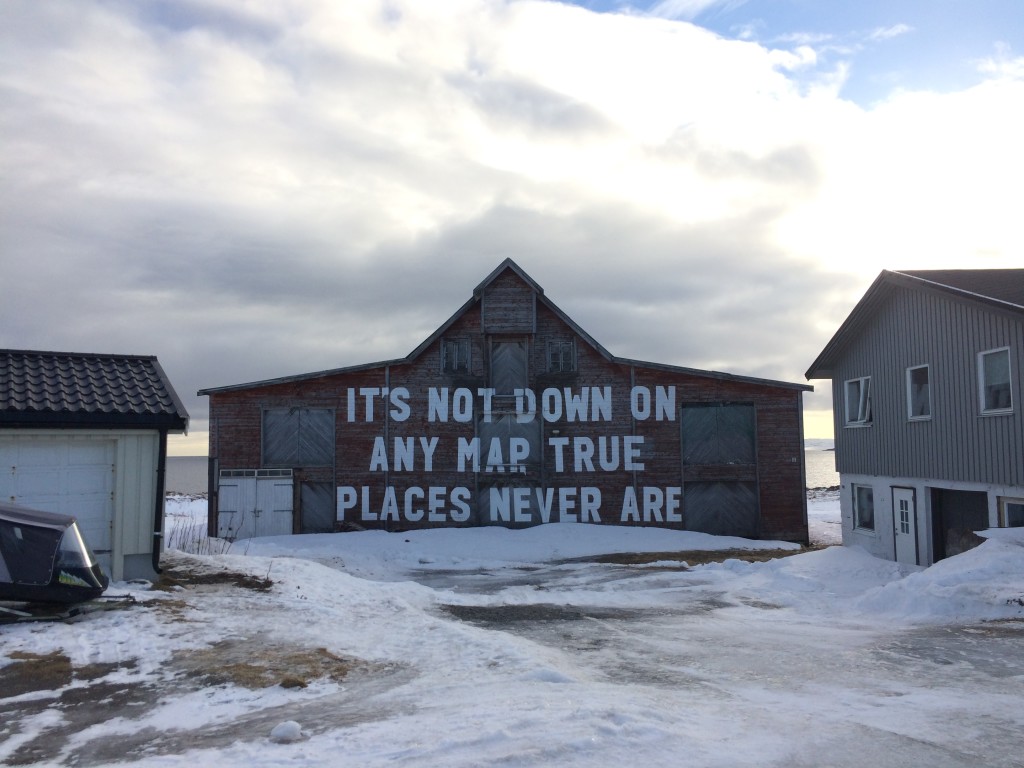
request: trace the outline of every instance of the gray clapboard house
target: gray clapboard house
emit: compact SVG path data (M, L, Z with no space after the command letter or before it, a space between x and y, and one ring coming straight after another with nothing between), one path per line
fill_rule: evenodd
M1024 399L1022 365L1024 358L1024 269L882 271L807 372L807 379L832 379L836 464L841 480L843 544L862 546L876 556L924 566L978 545L977 531L999 526L1024 526Z
M115 580L154 577L161 551L167 435L186 431L189 416L155 357L9 350L0 350L0 501L73 516L104 570Z

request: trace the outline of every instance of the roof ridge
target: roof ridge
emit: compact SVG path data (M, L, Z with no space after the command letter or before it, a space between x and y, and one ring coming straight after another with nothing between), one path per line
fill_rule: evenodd
M936 270L893 270L892 274L940 287L964 296L1005 305L1014 308L1024 309L1024 269L1002 268L998 269L958 269ZM1015 300L996 295L991 291L972 290L966 287L941 279L940 275L948 275L952 273L962 276L975 277L1001 275L1008 273L1018 273L1022 276L1019 288L1021 299Z

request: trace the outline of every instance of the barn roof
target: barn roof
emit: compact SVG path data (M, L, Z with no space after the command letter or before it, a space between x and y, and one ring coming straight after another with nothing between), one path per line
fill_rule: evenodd
M627 366L648 368L722 380L741 382L805 391L813 390L812 386L804 384L785 382L671 365L646 362L614 356L602 346L588 333L545 296L543 288L510 258L506 259L473 290L473 296L433 333L406 357L366 364L333 369L242 384L203 389L196 393L200 396L267 386L306 381L326 376L376 369L392 365L409 364L440 338L468 311L481 301L487 288L509 270L517 275L535 295L537 300L564 322L584 341L610 362Z
M187 430L189 417L156 357L53 352L0 349L0 426L48 428L89 427L144 429L164 429L174 432Z
M808 379L829 379L837 361L848 343L858 336L866 325L888 301L897 288L939 293L957 301L983 305L991 309L1016 315L1024 315L1024 269L965 269L961 270L930 270L882 271L805 374Z

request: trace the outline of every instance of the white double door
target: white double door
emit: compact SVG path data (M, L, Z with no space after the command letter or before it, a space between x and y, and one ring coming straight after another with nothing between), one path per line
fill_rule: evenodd
M232 540L279 535L287 535L293 533L293 483L291 478L273 477L221 477L219 482L218 505L218 537Z

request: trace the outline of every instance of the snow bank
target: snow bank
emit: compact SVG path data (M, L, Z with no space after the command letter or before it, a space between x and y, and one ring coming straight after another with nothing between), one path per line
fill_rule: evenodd
M717 537L706 534L665 529L554 523L521 530L492 527L424 530L393 533L378 531L267 537L236 543L233 551L240 549L251 555L270 557L313 557L319 560L334 558L342 562L346 571L372 578L387 578L398 570L473 570L559 561L613 553L703 551L734 549L754 550L763 549L798 550L800 545L778 541L757 541L735 537Z
M287 558L310 560L358 578L405 583L423 573L489 571L545 565L550 581L540 593L535 586L509 587L492 596L443 595L448 602L488 604L550 601L622 607L644 599L649 606L669 604L679 591L710 585L738 602L759 601L784 606L804 615L828 615L856 620L884 618L889 622L940 623L1016 618L1024 615L1024 529L1003 529L981 532L988 540L979 547L921 570L876 558L859 548L835 546L760 563L729 560L675 572L646 574L634 567L631 578L590 583L586 567L570 561L607 553L777 549L798 550L798 545L776 541L759 541L664 529L555 523L519 530L496 527L427 530L393 533L379 531L270 537L211 545L228 549L228 559ZM206 500L172 496L167 502L168 540L173 542L175 526L190 531L205 526ZM811 523L838 529L839 503L835 494L816 497L809 503ZM439 597L435 591L409 583L402 596L423 608ZM338 590L338 582L332 580L330 589ZM651 564L654 572L664 564Z
M1024 615L1024 543L1018 533L1004 535L1001 531L979 546L961 554L941 561L928 568L868 591L856 601L857 608L867 614L890 617L910 622L932 622L947 623L1014 618Z

